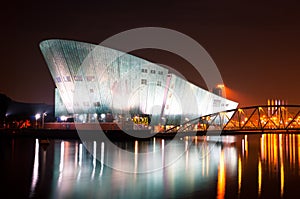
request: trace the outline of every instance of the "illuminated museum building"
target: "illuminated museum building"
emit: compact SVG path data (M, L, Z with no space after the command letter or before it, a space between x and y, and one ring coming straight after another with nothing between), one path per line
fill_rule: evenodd
M76 41L55 39L42 41L40 47L56 86L55 93L55 116L58 117L64 115L72 116L78 122L115 121L115 122L126 121L131 121L135 115L149 115L151 119L151 125L156 125L162 123L180 123L204 115L220 111L237 108L238 103L222 97L201 88L172 73L166 68L129 54L105 47Z

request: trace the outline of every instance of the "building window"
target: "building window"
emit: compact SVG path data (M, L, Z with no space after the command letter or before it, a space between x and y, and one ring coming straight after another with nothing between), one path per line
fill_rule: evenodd
M157 72L154 70L150 70L151 75L152 74L155 74Z
M163 71L158 71L159 76L160 75L163 75Z
M94 106L96 107L100 107L100 102L94 102Z
M143 73L147 73L147 69L143 69L141 70Z
M64 82L71 82L71 77L69 76L64 76L63 79L64 77Z
M77 81L83 81L83 80L82 76L74 76L74 80Z
M56 80L58 83L61 82L61 78L60 77L56 77Z
M147 84L147 80L145 79L141 79L141 84L147 85L145 84Z
M90 81L94 81L95 80L95 76L86 76L86 80L90 82Z
M215 100L217 99L213 100L213 106L216 107L220 107L221 103L221 100Z
M161 86L161 81L158 81L157 84L157 86Z

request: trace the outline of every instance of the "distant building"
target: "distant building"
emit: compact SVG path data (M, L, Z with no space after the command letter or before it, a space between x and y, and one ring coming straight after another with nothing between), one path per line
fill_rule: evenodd
M215 87L214 87L212 92L217 95L223 97L225 97L225 86L223 84L219 84Z
M147 115L151 116L151 124L158 124L164 120L170 123L180 123L204 115L228 109L233 109L237 107L238 103L227 99L223 97L222 89L213 91L218 95L209 92L173 74L166 68L129 54L105 47L76 41L66 40L47 40L40 43L40 47L48 66L56 86L55 95L55 115L58 117L62 115L72 115L77 122L93 122L108 119L111 121L128 121L139 115ZM145 120L138 119L137 121Z
M269 105L268 110L268 116L271 117L275 112L277 115L277 111L276 111L278 106L284 105L288 105L288 104L287 100L275 99L268 99L267 102L268 107ZM288 111L287 110L287 108L286 108L284 112Z

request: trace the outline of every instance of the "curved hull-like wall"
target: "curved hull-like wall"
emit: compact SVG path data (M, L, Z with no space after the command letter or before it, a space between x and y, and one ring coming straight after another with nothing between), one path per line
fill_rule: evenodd
M236 108L238 103L216 95L194 85L180 77L174 74L169 73L168 69L140 58L112 49L101 46L76 41L64 40L48 40L41 42L40 47L48 66L57 88L58 93L64 106L60 110L56 109L57 113L66 111L70 114L83 115L98 115L112 113L114 119L124 118L129 119L134 115L139 114L151 114L152 124L156 124L168 120L169 123L180 123L202 115L205 115L216 112Z

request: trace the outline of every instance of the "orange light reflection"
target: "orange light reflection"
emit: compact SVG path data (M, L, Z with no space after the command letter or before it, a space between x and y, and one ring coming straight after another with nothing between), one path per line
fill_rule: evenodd
M224 199L225 193L225 187L226 183L225 178L226 178L225 169L224 152L222 149L221 153L219 166L218 171L218 176L217 193L217 199Z

